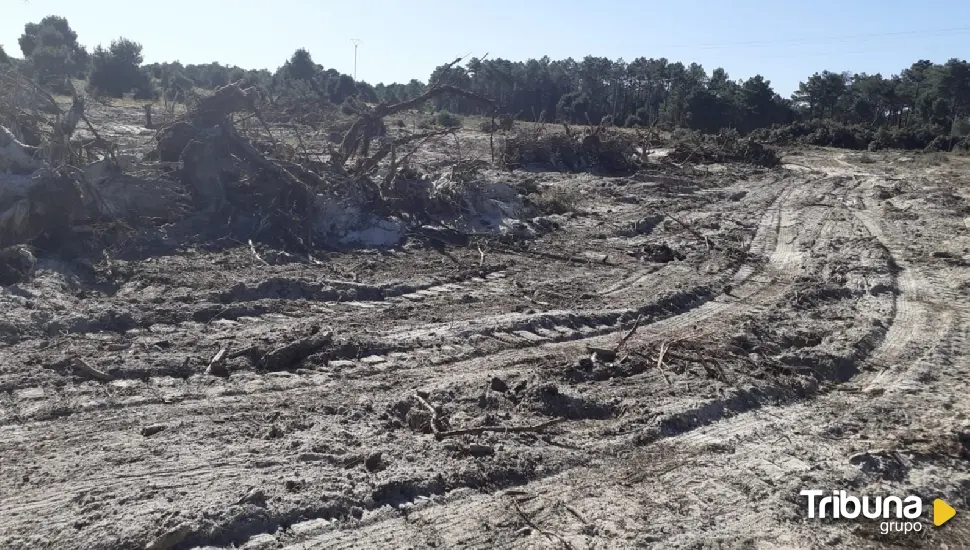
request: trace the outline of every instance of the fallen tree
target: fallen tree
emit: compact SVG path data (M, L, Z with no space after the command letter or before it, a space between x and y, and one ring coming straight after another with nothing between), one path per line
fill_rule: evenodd
M12 69L0 74L0 170L28 177L13 178L0 184L0 246L31 242L40 239L56 242L68 239L74 224L98 219L105 213L96 190L89 181L84 171L77 168L81 158L72 141L79 122L86 121L83 98L74 92L71 106L67 112L62 111L50 93ZM32 140L40 138L38 145L25 144L20 138L25 136Z

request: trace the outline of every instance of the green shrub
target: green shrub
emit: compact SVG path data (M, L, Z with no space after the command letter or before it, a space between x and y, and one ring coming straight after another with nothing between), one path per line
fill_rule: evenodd
M112 41L109 48L96 47L93 56L93 67L89 79L89 86L98 93L105 96L120 98L126 93L133 92L141 99L152 99L155 95L155 88L149 71L140 68L142 61L142 45L122 37Z
M922 150L930 147L934 150L942 150L952 144L943 128L933 125L897 128L882 127L877 130L865 125L846 125L829 120L809 120L774 126L769 130L764 129L752 132L751 136L759 140L777 144L793 144L800 143L820 146L862 150L868 149L870 144L874 144L875 149L892 148L914 150Z
M448 111L444 110L437 113L435 120L437 125L447 128L457 128L462 126L462 122L461 118Z
M891 134L892 138L893 146L902 149L925 149L935 138L943 133L941 128L933 126L923 126L919 127L906 127L894 129Z
M133 91L133 99L138 100L147 100L156 101L161 98L161 90L155 86L151 80L145 78Z
M892 139L892 135L886 127L881 127L874 135L873 141L878 149L882 149L892 147L893 143Z

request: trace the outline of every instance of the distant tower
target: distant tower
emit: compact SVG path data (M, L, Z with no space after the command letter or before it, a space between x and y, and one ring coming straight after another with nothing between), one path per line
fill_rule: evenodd
M359 39L351 39L351 41L354 46L354 72L353 77L356 82L357 79L357 53L358 47L363 41Z

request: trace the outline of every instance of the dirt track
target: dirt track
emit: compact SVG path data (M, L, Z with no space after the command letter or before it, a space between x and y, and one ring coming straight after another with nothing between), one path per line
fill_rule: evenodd
M31 281L1 289L0 365L0 548L252 548L684 548L733 547L781 548L968 545L968 513L937 529L924 513L921 535L880 535L877 522L808 520L800 490L808 488L940 498L970 513L970 345L970 190L966 158L930 167L890 153L873 157L812 149L789 157L786 168L768 171L728 167L626 178L487 172L487 177L519 186L566 186L583 194L577 212L528 221L535 238L441 247L441 236L391 249L323 254L312 264L261 248L259 261L245 244L92 263L42 260ZM500 427L538 425L562 418L563 422L539 430L503 434ZM433 434L483 426L495 429L478 435ZM305 345L288 361L286 346L302 339ZM211 359L225 349L215 374L206 374ZM594 349L612 349L629 334L615 358Z

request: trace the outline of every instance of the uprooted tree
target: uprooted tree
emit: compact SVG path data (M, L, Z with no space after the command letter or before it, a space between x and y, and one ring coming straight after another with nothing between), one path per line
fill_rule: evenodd
M402 163L398 153L410 144L453 131L430 131L381 140L381 146L372 151L373 140L385 134L384 118L413 108L441 96L458 95L493 105L491 100L447 83L434 83L424 94L409 101L371 106L358 102L353 105L358 117L344 133L339 145L331 148L327 162L311 158L304 145L302 152L284 146L274 139L262 112L257 91L232 84L219 89L199 104L186 118L159 132L157 154L160 161L178 163L179 179L190 188L200 205L215 212L246 212L257 217L260 230L271 228L291 246L308 247L312 242L315 197L323 192L350 198L379 215L402 214L395 210L411 198L396 196L394 182ZM253 141L239 133L231 117L244 112L260 121L265 130L263 140ZM384 160L388 160L386 173L380 181L375 181L375 171Z
M100 216L104 209L99 200L97 191L79 167L83 165L85 148L92 146L94 140L73 139L80 122L90 125L85 115L83 98L75 92L70 110L63 112L49 92L14 70L0 72L0 171L29 175L28 179L16 180L0 187L0 246L33 241L46 237L56 241L65 238L74 222Z
M313 243L316 201L325 195L357 204L381 215L404 215L398 210L413 197L399 197L393 184L410 152L408 146L454 130L415 133L390 139L385 136L383 118L416 107L426 101L453 93L491 104L490 100L446 83L436 83L418 98L394 104L353 104L358 116L342 135L339 145L331 147L328 159L310 154L300 137L302 152L275 138L264 113L265 101L258 89L229 84L198 100L184 117L158 130L155 149L139 163L140 171L154 174L139 181L164 195L174 188L184 189L190 207L210 228L229 227L236 237L273 240L286 247L308 252ZM75 92L71 109L64 113L47 91L14 71L4 75L0 95L0 164L30 177L15 190L5 183L0 192L0 245L33 241L45 235L55 240L67 240L63 233L78 223L110 222L126 216L131 200L104 200L104 173L120 173L125 167L110 143L103 139L84 114L84 99ZM239 130L244 120L258 120L262 130L253 135ZM381 181L375 181L379 165L387 169ZM91 157L84 154L100 146L102 155ZM84 139L74 133L81 121L83 125ZM128 215L128 226L143 222ZM380 137L380 145L374 151L373 141Z

